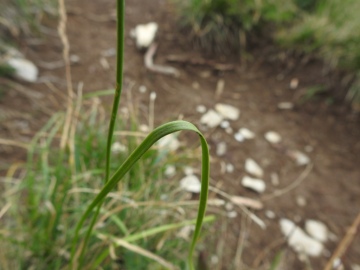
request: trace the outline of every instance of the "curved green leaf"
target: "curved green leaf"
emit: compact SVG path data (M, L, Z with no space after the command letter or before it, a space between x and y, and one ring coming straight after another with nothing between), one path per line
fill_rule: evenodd
M80 230L83 226L85 221L96 207L98 207L91 223L84 241L81 254L82 254L92 230L93 225L97 216L102 203L107 195L118 183L123 177L150 147L163 137L169 134L180 131L185 130L196 132L199 136L202 149L202 164L201 187L200 197L197 220L190 248L188 259L189 268L193 270L192 258L196 243L199 237L206 209L207 199L208 195L209 163L209 152L207 143L201 132L191 123L184 121L175 121L164 124L152 131L145 139L134 151L120 167L108 181L100 192L89 206L81 218L76 228L72 251L72 261L74 258L75 252ZM81 265L81 259L82 255L80 255L80 267Z

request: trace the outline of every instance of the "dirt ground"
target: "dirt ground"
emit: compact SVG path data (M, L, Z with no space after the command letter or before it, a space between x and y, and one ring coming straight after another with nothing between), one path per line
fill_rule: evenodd
M204 240L208 244L202 253L202 258L209 263L209 269L230 269L231 264L242 269L259 269L260 265L271 262L279 251L284 251L286 255L282 257L284 269L322 269L359 212L360 200L360 136L359 115L352 112L341 100L343 93L332 99L326 94L303 103L299 102L310 86L324 84L336 90L339 84L333 75L324 75L324 65L315 61L310 61L305 64L296 61L289 70L288 62L297 60L291 59L281 61L281 56L269 45L264 48L249 49L254 59L246 64L240 64L239 57L229 56L217 56L212 59L216 62L234 64L235 70L222 72L216 71L210 65L170 64L180 70L180 78L149 72L143 65L143 53L137 50L129 32L136 24L154 21L159 23L157 63L168 64L165 59L170 55L182 55L190 58L209 57L193 50L185 33L180 33L176 25L173 6L164 0L142 1L127 1L126 14L125 81L134 83L133 97L147 107L149 91L157 92L155 112L156 124L181 117L198 125L201 114L196 111L197 104L212 108L217 103L231 104L241 110L240 119L230 123L235 131L242 127L252 130L256 135L255 139L240 143L221 128L204 131L210 145L212 158L211 184L231 194L254 198L263 202L265 208L254 213L268 226L263 229L246 219L240 210L237 217L217 224L208 230L217 237ZM52 85L66 92L63 68L49 70L40 63L62 60L62 47L56 32L56 20L49 18L43 21L48 30L42 39L21 41L21 48L25 55L40 66L41 83L29 84L14 82L10 90L5 91L0 99L0 111L2 118L0 125L0 137L17 141L27 142L53 112L64 107L58 93L52 90ZM72 76L75 87L82 80L85 92L114 88L115 57L105 57L109 64L108 70L101 63L104 52L115 48L116 39L115 4L111 0L92 1L68 0L67 4L68 14L68 33L72 54L79 56L80 62L72 66ZM283 240L279 225L279 218L287 218L302 226L307 219L319 220L325 223L338 240L326 242L326 254L318 258L309 258L308 263L300 262L295 254ZM283 143L287 148L301 151L310 157L313 166L304 179L297 187L274 198L276 191L288 187L308 168L296 165L282 150L271 146L263 137L269 129L277 132L283 137ZM259 195L242 187L240 183L244 174L244 161L250 157L257 161L264 170L267 187L265 193ZM0 169L2 175L10 165L24 160L26 154L18 147L0 145ZM352 264L360 264L360 239L358 235L342 260L348 270ZM227 142L228 150L224 156L218 157L215 152L218 142ZM277 104L285 101L295 102L293 110L279 110ZM222 165L230 162L235 167L232 173L223 172ZM299 79L299 86L295 89L289 89L289 82L295 78ZM219 79L225 83L222 94L216 91ZM279 178L279 186L274 186L270 178L276 173ZM275 219L269 219L265 214L268 209L275 213ZM297 201L299 197L305 199L306 205L300 207ZM138 91L142 84L149 90L144 94ZM216 253L220 262L214 267L210 262L216 260ZM5 85L9 85L9 80L1 80Z

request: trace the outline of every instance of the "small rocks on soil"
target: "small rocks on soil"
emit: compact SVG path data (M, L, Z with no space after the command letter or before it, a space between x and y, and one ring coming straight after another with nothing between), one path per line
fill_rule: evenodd
M147 87L143 85L140 85L139 88L139 92L142 93L146 93L147 91Z
M226 172L229 173L233 173L234 171L234 165L230 163L227 163L226 166Z
M240 110L233 106L225 104L219 103L215 105L215 109L219 114L223 116L224 119L234 120L232 121L238 120L238 119L240 115Z
M297 88L299 84L299 79L295 78L293 78L290 82L290 89L294 89L293 90Z
M238 132L234 134L234 136L235 140L239 142L243 142L245 139L243 135L240 133Z
M278 174L273 172L273 173L270 174L271 182L273 186L278 186L280 183L279 175Z
M205 113L206 111L206 107L203 105L199 105L196 107L196 111L199 113Z
M256 136L255 135L253 132L246 128L243 128L239 129L238 133L240 133L244 138L250 140L248 139L252 139Z
M7 64L12 68L15 70L14 76L19 79L28 82L36 82L38 78L38 73L39 73L38 69L35 65L35 64L28 60L23 58L14 57L7 60Z
M294 160L297 165L300 166L306 165L310 163L310 158L305 154L297 150L291 150L287 151L288 156L293 160Z
M126 152L127 151L127 147L119 142L114 142L111 147L111 152L112 152L116 154L123 152Z
M166 167L164 172L165 176L169 178L174 176L176 173L176 167L173 165L170 165L166 166Z
M286 219L280 219L280 227L283 234L287 239L288 245L294 249L299 255L304 254L309 255L307 256L317 257L321 255L324 249L323 244L315 239L306 234L303 230L290 220Z
M270 210L266 210L265 212L265 216L269 219L275 219L276 215L275 212L274 212Z
M186 191L193 193L200 193L201 189L201 184L199 178L195 175L186 175L185 177L180 180L180 188Z
M227 146L225 142L221 142L217 144L216 149L216 153L218 156L222 156L226 153L227 149Z
M296 198L296 202L298 206L302 207L306 206L307 203L305 197L301 196L297 196Z
M224 120L220 123L220 127L224 129L226 129L230 127L230 122L226 120Z
M294 108L294 104L291 102L281 102L279 103L278 103L277 107L279 108L277 109L284 110L292 110Z
M262 179L258 179L247 176L244 176L242 179L241 184L245 187L250 189L259 193L263 193L264 192L266 188L266 184L265 183Z
M155 38L158 28L158 24L154 22L149 22L151 23L138 25L133 29L131 30L130 35L135 39L137 48L140 49L145 49L149 47L153 42Z
M246 172L247 172L252 175L260 178L263 177L263 170L253 159L249 158L245 160L245 168Z
M267 132L266 132L264 136L267 141L272 144L276 144L280 143L282 139L280 135L277 132L273 131L269 131Z
M215 111L211 109L201 117L200 122L200 123L205 125L209 127L210 128L214 128L218 126L219 126L223 119L223 116L221 115Z
M327 226L323 223L319 221L315 220L306 220L305 225L305 229L308 234L315 239L323 243L327 242L328 240L329 232Z
M170 134L160 139L157 144L160 149L166 149L172 151L176 151L180 146L180 142L177 138L175 134Z

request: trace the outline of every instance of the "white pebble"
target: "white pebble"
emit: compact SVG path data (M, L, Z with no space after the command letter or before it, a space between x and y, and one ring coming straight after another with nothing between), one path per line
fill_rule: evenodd
M325 224L319 221L313 220L307 220L305 223L305 229L307 233L315 239L323 243L325 243L328 239L329 232Z
M263 177L263 170L253 159L249 158L245 160L245 169L248 173L257 177Z
M234 136L235 140L239 142L243 142L245 140L244 136L240 133L235 133Z
M184 190L194 193L200 193L201 189L201 185L200 181L198 177L194 175L188 175L186 176L180 180L180 187Z
M171 151L176 151L180 146L180 142L175 134L169 134L160 139L157 143L160 149L167 149Z
M183 168L183 171L185 175L190 175L194 174L194 169L191 167L187 166Z
M226 120L225 120L221 122L220 125L221 128L226 129L230 127L230 122Z
M277 173L271 173L270 178L271 178L271 182L273 186L278 186L280 183L279 177Z
M270 219L274 219L276 216L275 212L271 211L272 210L268 210L266 211L265 212L265 216Z
M127 147L119 142L114 142L111 147L111 151L114 153L126 152L127 148Z
M216 111L220 114L226 119L232 120L236 120L239 118L240 114L240 110L235 107L230 105L224 104L218 103L220 104L216 104L215 107Z
M218 126L222 122L223 118L223 116L222 116L213 110L211 109L201 117L200 122L202 124L206 125L211 128L214 128Z
M20 79L29 82L36 82L38 77L38 69L31 61L21 58L9 58L11 59L7 60L7 64L15 70L15 76Z
M230 163L227 163L226 166L226 172L229 173L233 173L234 171L234 165Z
M176 173L176 167L173 165L168 165L165 170L164 172L165 176L170 177L174 176Z
M226 153L227 149L227 146L225 142L221 142L217 144L216 149L216 153L218 156L222 156Z
M301 196L297 196L296 198L296 202L298 206L302 207L306 206L307 203L305 197Z
M142 93L146 93L147 89L147 87L143 85L139 86L139 92Z
M205 113L206 111L206 107L203 105L197 105L196 110L198 113Z
M237 132L239 133L246 139L252 139L256 136L255 135L253 132L246 128L242 128Z
M147 48L151 45L155 38L158 27L157 23L153 22L150 23L141 25L137 25L131 32L131 36L136 39L136 45L138 49Z
M298 166L301 166L306 165L310 163L310 158L308 156L301 152L296 150L290 150L292 151L288 151L288 155L293 159Z
M266 184L265 183L262 179L258 179L247 176L244 176L242 179L242 180L241 184L245 187L255 191L259 193L263 193L264 192L266 188Z
M290 102L280 102L277 106L279 109L284 110L290 110L294 108L294 104Z
M308 256L317 257L321 255L324 249L323 244L307 235L304 231L291 221L287 219L281 219L280 224L281 230L283 234L287 239L288 245L292 247L296 252L300 254L304 253L308 255Z
M237 213L236 211L230 211L232 212L228 212L227 215L228 218L236 218L238 214Z
M280 143L282 139L280 135L277 132L273 131L269 131L267 132L266 132L264 136L266 140L272 144L276 144Z

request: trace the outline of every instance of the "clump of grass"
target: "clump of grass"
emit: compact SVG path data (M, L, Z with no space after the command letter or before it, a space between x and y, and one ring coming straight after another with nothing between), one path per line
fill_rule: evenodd
M194 269L193 258L196 243L200 235L202 223L214 219L205 216L208 188L209 164L209 154L207 144L204 138L194 125L185 121L176 121L165 124L155 129L136 147L132 149L137 140L130 136L120 142L126 146L124 152L112 155L113 137L116 125L136 128L137 122L135 117L117 120L118 109L122 87L124 27L124 1L118 0L118 50L116 87L113 107L107 139L105 138L106 126L99 102L95 99L90 107L80 110L80 99L76 101L75 113L70 125L76 129L68 143L69 149L59 146L59 135L67 120L67 114L61 112L54 115L33 140L29 147L27 164L22 167L21 176L17 181L11 169L4 181L5 193L1 199L6 207L1 210L6 216L2 217L5 225L0 232L1 241L0 246L5 252L0 255L0 264L3 269L33 268L38 269L95 269L100 265L105 268L115 267L122 263L127 269L145 269L154 262L170 269L185 268ZM197 215L187 215L182 209L187 205L193 205L177 187L176 182L169 182L164 176L165 159L167 155L160 151L150 149L159 139L167 135L182 130L195 131L199 136L202 148L202 184ZM194 231L187 258L185 252L187 242L174 235L174 230L189 225L194 225ZM126 177L126 173L132 170L130 177Z
M346 1L334 0L325 1L323 0L318 0L310 12L299 12L299 15L290 29L284 29L280 31L277 37L281 44L309 53L315 53L320 57L325 60L331 69L339 68L355 73L360 70L360 48L358 45L360 42L360 33L358 30L360 27L360 18L358 11L360 8L360 2L355 0ZM360 94L360 89L358 86L359 76L354 74L356 77L351 91L349 95L356 99Z
M278 0L255 1L241 0L187 0L179 3L180 15L180 22L185 29L190 29L192 38L196 46L208 51L224 53L229 52L238 52L247 48L241 47L246 45L246 35L250 32L258 28L265 22L271 21L274 22L282 22L290 20L294 15L295 6L292 1Z

